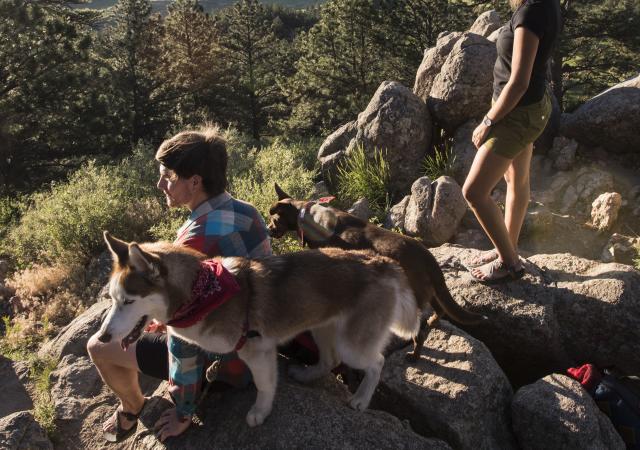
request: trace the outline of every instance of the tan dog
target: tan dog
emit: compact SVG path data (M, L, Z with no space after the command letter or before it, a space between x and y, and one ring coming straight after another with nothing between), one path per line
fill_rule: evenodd
M220 354L236 350L252 372L257 391L257 401L246 416L249 426L260 425L271 411L277 380L276 346L307 330L311 330L319 349L319 362L315 366L291 368L290 373L297 380L305 382L327 374L341 362L365 372L364 379L350 401L352 407L360 411L367 407L379 379L384 360L382 352L391 332L406 338L413 336L419 328L419 312L404 272L394 261L368 252L348 252L338 249L322 249L251 260L238 257L214 259L235 277L239 291L198 322L186 328L167 327L169 332L208 351ZM101 328L99 339L103 342L118 340L124 348L136 341L147 324L153 319L169 325L190 298L193 281L201 279L204 255L190 249L165 243L127 243L114 238L105 232L105 238L114 260L109 290L114 303Z
M445 313L456 322L466 324L477 323L487 319L485 316L467 311L455 302L447 288L443 274L435 258L421 242L410 237L381 228L340 210L313 202L309 202L293 199L276 184L275 189L279 199L270 209L270 222L268 227L272 237L279 238L289 231L296 231L306 245L311 248L338 247L346 250L361 249L369 250L397 261L404 270L415 295L418 309L422 311L430 304L435 313L427 320L427 325L432 326ZM414 339L414 348L410 356L415 359L419 357L419 352L425 341L429 329L421 325L420 331Z

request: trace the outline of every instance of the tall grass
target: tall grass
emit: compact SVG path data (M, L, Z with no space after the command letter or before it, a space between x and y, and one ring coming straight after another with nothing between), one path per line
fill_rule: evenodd
M51 386L50 377L52 371L54 371L57 365L57 360L50 358L36 358L30 359L30 379L34 386L35 395L34 398L34 418L43 428L46 431L49 438L55 441L56 436L55 411L55 405L50 393Z
M367 155L363 146L358 145L338 167L337 174L337 183L338 193L342 202L348 202L352 203L363 197L368 200L371 210L377 215L382 215L389 207L388 187L390 174L389 166L385 158L385 152L379 149L374 149L373 158Z
M456 160L456 156L453 152L453 143L451 139L444 139L440 144L435 147L433 155L427 155L423 161L422 167L424 174L432 180L434 180L442 176L454 176L454 165Z

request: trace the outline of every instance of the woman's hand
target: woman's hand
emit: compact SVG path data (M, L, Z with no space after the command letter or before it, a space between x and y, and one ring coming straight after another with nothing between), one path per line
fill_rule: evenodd
M173 436L177 436L183 433L191 424L191 417L179 418L175 407L173 407L164 411L154 427L158 434L160 441L164 442L166 438Z
M152 319L152 321L145 327L144 331L148 333L165 333L166 331L166 325L163 324L159 322L154 319Z
M482 122L475 128L472 137L472 141L476 148L479 149L486 139L489 132L489 127Z

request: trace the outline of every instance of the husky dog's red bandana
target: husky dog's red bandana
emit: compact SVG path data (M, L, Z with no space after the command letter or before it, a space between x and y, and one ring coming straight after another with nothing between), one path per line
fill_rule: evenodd
M182 305L175 313L167 325L178 328L186 328L200 321L215 309L223 304L238 292L240 288L234 276L217 260L209 259L200 262L200 269L192 287L191 302Z

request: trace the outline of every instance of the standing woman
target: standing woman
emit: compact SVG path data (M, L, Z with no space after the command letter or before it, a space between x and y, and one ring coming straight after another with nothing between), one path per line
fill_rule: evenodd
M552 109L547 83L547 66L561 28L561 13L559 0L509 0L514 12L509 23L501 29L496 43L498 56L494 68L494 78L492 106L473 133L472 141L478 150L463 188L464 196L495 248L469 262L472 274L478 281L491 282L522 277L524 270L517 252L519 235L530 197L529 174L534 141L543 132ZM489 195L503 175L507 184L507 191L504 218L496 204Z

